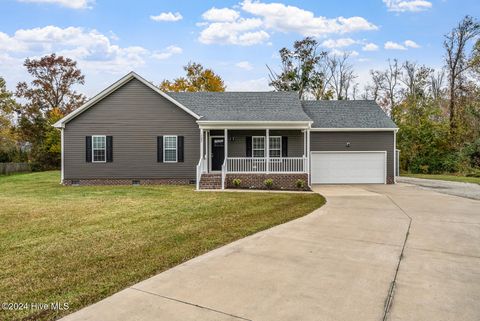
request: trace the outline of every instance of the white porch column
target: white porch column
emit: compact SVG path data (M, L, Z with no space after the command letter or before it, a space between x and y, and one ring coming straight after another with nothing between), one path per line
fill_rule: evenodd
M228 156L228 129L224 129L224 148L225 160Z
M266 148L266 169L267 175L270 171L270 164L269 143L269 130L267 127L266 132L266 140L265 144Z
M306 147L307 153L307 163L306 167L307 167L308 180L308 184L309 186L311 185L310 160L311 155L310 148L310 129L308 129L306 130L307 136L307 149Z
M210 130L207 130L206 133L206 143L205 147L206 151L205 155L206 167L206 172L210 172Z
M202 163L203 163L204 157L204 131L202 127L200 130L200 159L202 159ZM203 168L202 167L201 171L202 169L202 173L203 172Z
M306 157L307 157L307 131L305 130L302 132L304 133L304 137L303 142L304 152L303 156Z

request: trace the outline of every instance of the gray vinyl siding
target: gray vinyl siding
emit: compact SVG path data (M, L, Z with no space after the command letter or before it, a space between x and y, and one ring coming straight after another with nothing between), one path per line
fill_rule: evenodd
M393 177L394 169L394 156L393 152L394 148L394 135L393 131L380 132L311 132L310 140L311 138L310 147L311 151L387 151L387 177ZM346 142L350 142L350 147L346 147Z
M199 159L199 139L200 132L195 118L190 115L137 80L133 79L123 86L66 124L64 131L64 153L65 179L122 178L183 178L194 179L196 175L196 165ZM85 159L85 137L92 135L113 135L113 163L87 163ZM157 163L157 136L172 135L184 136L184 163Z
M266 136L265 130L231 130L227 132L229 137L228 148L228 157L246 157L246 136ZM270 130L270 136L288 136L288 157L302 157L304 153L303 137L303 133L299 130ZM234 140L230 141L233 136ZM223 132L221 135L223 136Z

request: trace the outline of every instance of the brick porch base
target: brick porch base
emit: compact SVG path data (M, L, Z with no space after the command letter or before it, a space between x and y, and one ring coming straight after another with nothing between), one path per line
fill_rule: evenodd
M194 184L194 179L168 178L164 179L77 179L79 180L71 179L65 179L62 184L68 186L77 185L84 186L107 185L179 185Z
M294 174L251 174L253 173L245 174L235 174L226 174L226 180L225 184L226 188L256 189L268 189L263 182L267 179L272 179L273 183L272 190L300 190L296 185L297 180L301 179L305 182L305 186L302 190L310 190L308 186L308 174L304 173ZM240 179L241 183L239 187L235 187L233 183L233 179Z

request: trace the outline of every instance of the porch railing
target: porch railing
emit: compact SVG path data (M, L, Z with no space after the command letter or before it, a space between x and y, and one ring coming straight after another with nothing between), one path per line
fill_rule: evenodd
M225 171L229 173L303 173L307 171L307 157L274 157L267 159L268 158L246 157L228 157L226 160L226 167Z
M204 157L201 157L196 167L196 189L199 190L200 186L200 181L202 173L205 173L206 171L206 161Z

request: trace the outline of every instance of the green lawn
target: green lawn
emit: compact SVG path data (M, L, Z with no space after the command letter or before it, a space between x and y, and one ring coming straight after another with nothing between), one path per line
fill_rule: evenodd
M0 177L0 302L49 303L53 302L68 303L69 311L36 310L10 311L0 310L0 320L52 320L88 305L146 278L208 251L248 235L302 216L325 204L324 198L316 194L195 192L193 186L136 186L63 187L59 184L59 172L43 172Z
M441 180L458 182L473 183L480 184L480 177L469 177L453 175L443 175L437 174L439 175L429 174L412 174L406 173L400 175L402 176L418 178L426 179Z

